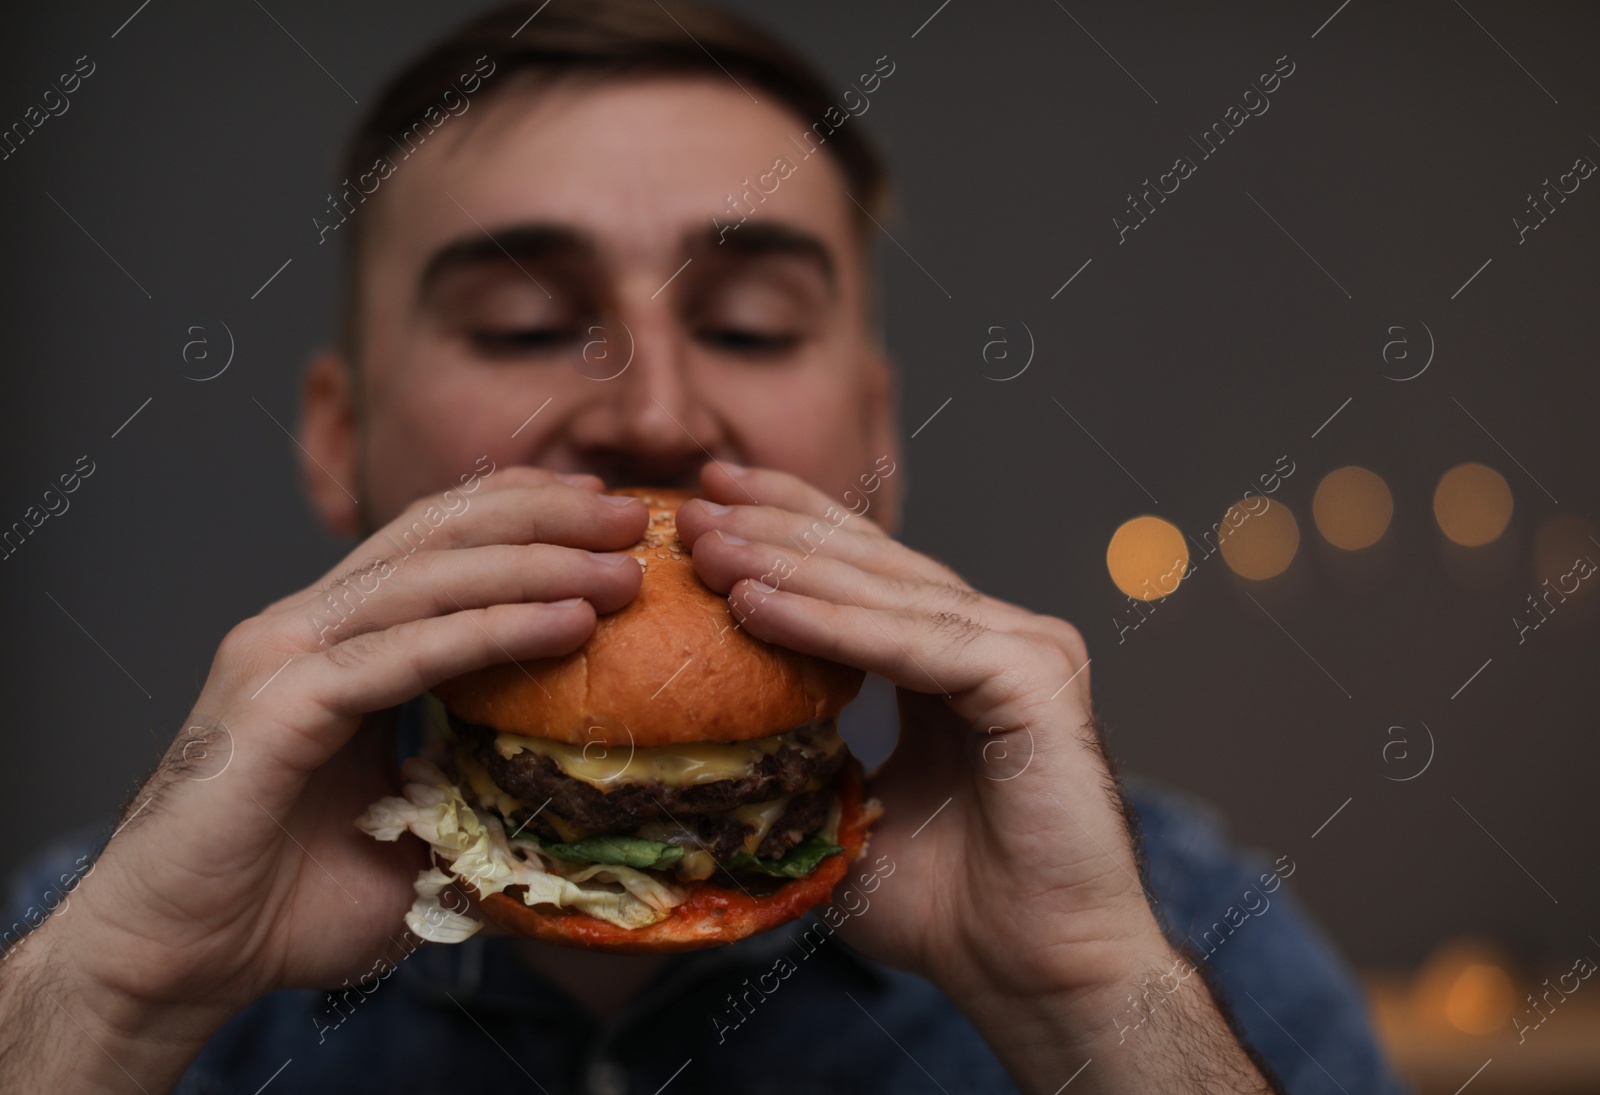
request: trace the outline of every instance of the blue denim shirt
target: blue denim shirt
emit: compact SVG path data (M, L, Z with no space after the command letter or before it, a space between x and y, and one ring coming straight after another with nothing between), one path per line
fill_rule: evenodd
M418 948L383 979L337 995L291 990L265 997L229 1022L204 1049L176 1089L181 1095L382 1092L386 1095L530 1091L593 1095L723 1093L775 1095L851 1092L960 1095L1016 1092L1002 1065L955 1005L927 980L873 962L844 945L814 917L733 945L677 956L610 1021L597 1022L564 992L522 964L504 937ZM1230 848L1209 809L1174 794L1135 784L1129 794L1140 824L1146 882L1173 940L1204 960L1238 1028L1295 1095L1380 1095L1404 1091L1379 1053L1358 987L1334 950L1289 894L1290 884L1263 883L1273 866ZM66 841L33 862L12 885L4 924L31 923L25 917L96 842ZM1141 1053L1138 1010L1104 1019L1124 1040L1108 1052ZM850 915L870 914L871 893L857 893Z

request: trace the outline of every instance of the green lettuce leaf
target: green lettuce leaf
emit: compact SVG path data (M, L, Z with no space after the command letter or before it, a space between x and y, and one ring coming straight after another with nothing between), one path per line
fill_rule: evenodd
M819 835L813 834L778 860L764 859L741 851L723 864L729 871L746 871L787 878L802 878L813 872L821 862L829 856L844 851L842 847L826 840Z
M677 863L683 857L684 849L680 846L635 836L617 835L596 835L565 843L542 843L541 848L553 857L571 862L628 866L637 869L666 869Z

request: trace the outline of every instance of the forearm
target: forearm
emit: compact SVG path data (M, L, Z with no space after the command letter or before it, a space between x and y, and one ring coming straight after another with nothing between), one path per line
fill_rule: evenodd
M1198 971L1188 960L1167 948L1164 953L1154 950L1135 967L1143 972L1097 988L1080 988L1067 993L1018 995L1001 991L964 994L963 1009L1024 1092L1034 1095L1057 1095L1070 1080L1072 1093L1140 1093L1154 1091L1280 1095L1281 1089L1263 1075L1234 1034Z
M228 1016L214 1009L158 1006L133 1000L93 983L73 956L74 947L87 944L68 935L69 924L48 922L11 950L0 966L0 1091L49 1091L70 1095L141 1090L151 1095L171 1090L200 1049Z

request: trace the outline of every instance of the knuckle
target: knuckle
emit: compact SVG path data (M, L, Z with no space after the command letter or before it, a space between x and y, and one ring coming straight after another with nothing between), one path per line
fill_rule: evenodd
M365 632L351 637L328 648L324 656L334 668L346 672L359 669L377 657L387 642L384 632Z
M946 597L962 605L969 605L978 603L982 598L978 592L959 580L936 580L928 583Z
M947 646L953 650L958 650L964 648L988 632L985 626L959 612L941 611L930 615L929 620L934 631L946 640Z
M317 591L324 601L354 592L360 595L370 594L377 588L376 583L392 575L398 565L393 556L376 556L352 569Z
M404 663L419 691L424 685L427 669L427 659L420 644L414 640L409 642L402 642L397 644L397 648L400 655L404 659Z
M319 646L340 638L346 638L371 626L360 619L360 610L369 598L378 593L381 584L397 572L399 564L392 555L373 558L337 578L325 587L316 590L308 608L307 619Z
M1076 627L1059 618L1045 617L1043 620L1046 633L1055 645L1065 652L1070 661L1079 666L1088 660L1087 645L1080 632Z
M1075 687L1087 695L1088 679L1082 672L1088 663L1087 657L1073 652L1064 643L1055 641L1037 631L1017 633L1015 637L1020 645L1011 661L1018 669L1018 686L1029 692L1038 688L1040 697L1056 698L1063 695L1064 682L1076 682Z
M1065 650L1050 642L1042 647L1035 647L1033 660L1037 663L1036 678L1048 683L1067 679L1073 675L1083 663L1070 657Z
M218 664L228 664L243 661L262 646L268 630L268 626L261 617L251 617L237 624L227 632L219 644L216 659Z

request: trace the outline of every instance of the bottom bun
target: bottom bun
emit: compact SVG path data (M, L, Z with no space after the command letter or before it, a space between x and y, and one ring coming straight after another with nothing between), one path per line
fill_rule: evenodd
M865 854L871 824L882 811L877 801L864 801L860 762L852 758L839 775L837 787L841 811L836 841L845 850L824 860L810 875L784 883L776 892L761 898L706 882L687 883L688 898L661 921L638 929L622 928L586 914L547 906L532 907L505 893L492 894L478 904L489 921L512 933L554 944L617 953L666 953L693 950L729 943L797 919L814 907L827 901L852 862Z

